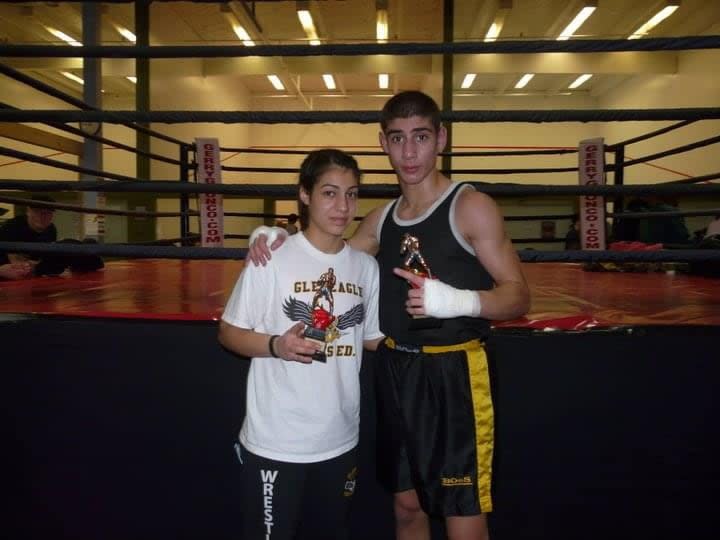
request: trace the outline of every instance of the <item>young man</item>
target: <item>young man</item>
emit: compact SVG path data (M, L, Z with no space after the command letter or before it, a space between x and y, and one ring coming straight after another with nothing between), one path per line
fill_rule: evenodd
M488 539L486 513L492 510L490 482L493 445L493 412L483 340L488 336L491 320L509 320L523 315L529 308L529 293L516 252L506 236L498 207L488 196L451 181L436 168L437 155L445 148L447 135L435 100L419 91L399 93L387 102L382 112L380 142L397 175L402 194L399 199L372 211L362 222L349 244L376 256L380 267L380 330L389 338L379 347L376 361L379 427L378 436L378 468L381 482L394 493L397 539L430 539L428 514L444 516L450 540ZM431 275L423 268L400 268L408 257L399 253L402 245L413 245L418 251L410 260L423 260ZM252 246L250 257L257 265L271 256L262 238Z

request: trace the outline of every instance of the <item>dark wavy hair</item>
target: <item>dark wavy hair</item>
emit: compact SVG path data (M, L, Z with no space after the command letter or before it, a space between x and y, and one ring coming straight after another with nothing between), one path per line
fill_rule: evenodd
M298 185L305 190L308 194L312 194L313 189L319 178L327 171L332 168L340 168L352 171L359 184L362 174L354 157L347 153L341 150L330 148L312 151L308 154L303 161L300 168ZM308 207L302 201L298 189L298 210L301 227L304 229L308 226L309 220L309 216Z
M438 106L434 99L423 92L417 91L405 91L395 95L386 102L381 112L380 121L382 131L385 132L389 123L398 118L409 118L413 116L417 116L430 119L436 131L440 130L440 111Z

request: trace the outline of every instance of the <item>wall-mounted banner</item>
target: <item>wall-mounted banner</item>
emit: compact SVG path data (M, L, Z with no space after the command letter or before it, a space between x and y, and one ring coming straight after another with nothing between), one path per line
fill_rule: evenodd
M201 246L206 247L222 247L224 235L223 224L224 219L222 194L200 194L198 201L198 208L201 218L200 222ZM196 176L198 183L215 184L222 184L218 138L195 138L197 167Z
M580 215L580 244L582 250L606 250L606 239L605 202L604 197L590 195L579 197ZM578 150L579 156L579 184L583 186L602 185L606 184L605 173L604 138L596 138L580 141Z

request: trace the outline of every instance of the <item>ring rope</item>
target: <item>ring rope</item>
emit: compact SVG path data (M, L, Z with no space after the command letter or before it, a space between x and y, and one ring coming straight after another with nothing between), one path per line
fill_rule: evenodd
M134 178L119 174L102 171L98 171L84 167L74 165L57 160L46 158L32 154L0 146L0 155L11 157L34 163L38 163L56 168L63 169L88 175L107 178L112 180L129 181L134 181Z
M445 169L441 169L442 173L446 174L450 173L455 174L477 174L500 175L511 174L534 173L553 173L574 172L578 172L578 167L549 167L547 168L535 168L525 169L521 168L513 169L467 169L461 168ZM221 170L231 172L250 172L273 173L298 173L297 168L265 167L245 167L229 166L223 165ZM382 174L387 175L396 173L392 168L385 169L371 169L369 168L362 171L363 175ZM608 165L606 169L611 170L612 165Z
M96 255L106 257L117 257L179 259L245 259L248 249L240 248L153 246L118 244L94 244L11 242L0 242L0 251L30 253L41 255L54 254L77 255ZM643 251L613 251L609 250L587 251L541 251L524 249L517 252L522 262L697 262L720 261L720 250L708 249L690 249Z
M35 58L151 58L155 59L248 57L253 56L283 56L287 57L398 55L477 54L545 53L554 52L590 53L595 52L660 51L676 51L698 49L720 49L720 36L685 36L671 38L663 37L632 40L622 39L576 39L563 41L553 40L500 40L492 42L384 43L299 45L257 45L251 48L240 45L210 45L204 46L171 45L163 46L85 45L78 47L67 45L0 45L0 56Z
M121 182L107 181L72 181L0 179L0 190L21 190L31 192L74 191L128 192L139 193L213 193L248 198L259 198L270 197L295 199L297 195L297 184L200 184L165 180L143 181L137 180ZM495 184L471 181L472 185L479 191L489 195L512 196L520 195L524 196L591 195L604 197L618 195L679 195L694 196L717 195L720 191L720 185L711 183L699 185L673 182L652 184L622 185L596 185L592 186L570 185L527 185L504 183ZM362 184L360 188L360 196L370 198L394 198L400 194L398 184ZM694 178L697 182L720 179L720 172Z
M626 167L655 160L669 156L690 151L699 148L715 144L720 142L720 136L715 136L682 146L642 157L626 161L622 163L622 166ZM617 167L618 164L614 164L613 168Z
M42 201L32 201L33 206L49 209L101 215L113 215L137 217L153 217L158 218L190 216L198 216L199 212L194 210L167 212L158 212L112 209ZM630 212L606 212L605 216L623 219L636 219L678 217L692 217L720 215L720 207L701 210L676 211ZM576 214L549 214L547 215L519 215L505 216L504 221L528 221L572 219ZM281 219L288 219L291 214L282 214L247 212L233 212L225 211L222 216L227 217ZM0 203L19 205L26 205L30 202L27 198L0 196ZM353 219L360 222L364 217L358 216ZM515 242L527 241L514 239Z
M88 121L127 125L132 122L173 124L180 123L212 123L235 124L241 123L276 124L357 123L366 124L379 122L380 113L376 111L214 111L161 110L149 111L125 110L112 111L100 110L62 110L54 109L32 110L13 110L1 109L0 122L75 122ZM720 107L701 107L695 108L652 109L584 109L530 110L469 110L441 112L441 120L456 123L465 122L472 123L511 122L532 123L640 121L669 121L699 119L720 119Z
M606 146L605 150L612 153L620 147L626 146L647 140L689 125L698 121L699 120L686 120L657 130L612 144Z
M179 160L170 158L149 152L143 151L125 144L97 135L87 133L76 127L61 123L54 122L44 123L44 124L59 130L99 142L115 148L128 151L135 154L174 165L183 165ZM0 103L0 109L9 109L20 110L17 108L4 103Z
M442 152L437 155L444 157L473 157L496 156L544 155L557 155L577 153L577 148L567 148L563 149L552 149L509 151L470 151L448 152ZM275 155L299 155L303 156L307 155L307 150L290 150L247 148L236 148L220 147L220 151L225 152L246 153ZM348 151L348 153L354 156L386 156L385 152L379 151Z
M88 104L83 101L50 86L4 64L0 63L0 73L25 84L50 96L87 111L99 111L99 109ZM190 144L131 122L123 121L116 122L136 131L162 140L186 147L190 147Z

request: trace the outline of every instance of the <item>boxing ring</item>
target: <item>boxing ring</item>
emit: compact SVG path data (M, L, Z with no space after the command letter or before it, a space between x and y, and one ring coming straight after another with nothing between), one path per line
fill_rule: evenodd
M243 414L244 391L241 383L249 364L223 350L216 341L216 323L243 261L147 260L111 261L99 272L0 283L0 333L6 352L2 397L10 439L11 512L29 538L61 534L75 538L193 538L233 538L235 456L231 447ZM490 517L495 538L531 538L550 528L559 536L578 534L593 519L593 530L582 537L601 538L620 524L639 539L650 532L684 535L710 527L720 451L717 342L720 337L720 289L716 279L685 275L587 272L575 263L524 264L534 303L528 317L496 326L488 343L497 415L495 473L497 510ZM373 356L366 356L362 373L361 470L366 471L356 493L354 538L392 538L391 501L373 479L374 445ZM611 521L595 522L602 515L613 515Z
M204 186L187 182L192 163L184 156L179 182L141 181L95 171L96 181L0 181L0 189L50 192L80 190L175 193L181 195L182 238L166 249L141 246L37 246L38 253L92 253L112 257L101 271L0 282L0 337L6 353L2 392L4 421L8 429L9 538L235 538L235 515L239 504L233 443L242 420L247 361L224 351L216 340L218 316L243 264L244 250L190 247L188 195L214 193L247 198L289 196L295 186L222 185ZM720 337L720 289L718 279L672 271L637 273L587 271L583 264L599 261L720 261L718 253L683 250L653 253L545 252L520 249L532 296L532 310L525 318L495 325L487 343L496 413L495 494L489 529L494 540L542 538L606 538L622 532L637 538L702 538L713 528L720 451L717 342ZM99 111L77 105L82 111L1 109L2 120L14 122L197 122L376 122L376 113L360 112L263 113L196 111ZM393 538L392 502L374 480L374 357L364 356L359 480L352 520L354 540ZM697 120L720 117L719 109L633 111L460 111L444 115L444 120L466 122L511 121ZM496 186L478 181L477 188L492 194L620 196L641 193L668 193L717 196L716 173L678 183L635 186ZM418 45L419 54L466 52L483 47L502 52L549 50L574 51L589 42ZM350 47L259 46L252 54L354 54ZM146 57L161 48L81 47L86 58L111 52L117 57ZM60 47L44 48L1 46L6 55L79 54ZM362 186L362 197L395 197L396 186ZM51 165L52 161L2 147L0 155ZM204 47L202 54L250 54L242 49ZM500 171L461 168L460 174L489 175ZM644 40L613 45L610 39L602 45L638 49ZM401 49L370 45L370 54L392 53ZM199 55L194 48L175 48L167 54ZM622 172L623 163L608 164L608 172ZM658 50L679 42L653 41ZM237 167L236 172L260 172L256 167ZM441 523L434 522L434 535L441 535ZM102 208L75 209L102 214ZM717 39L699 42L715 48Z

